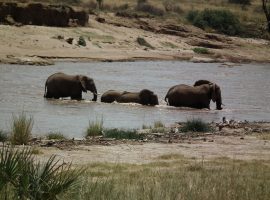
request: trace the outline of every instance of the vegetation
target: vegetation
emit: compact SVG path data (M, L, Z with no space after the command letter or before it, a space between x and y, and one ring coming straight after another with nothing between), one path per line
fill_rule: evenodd
M207 48L203 48L199 47L197 48L193 48L193 51L198 54L209 54L209 52Z
M217 199L221 200L242 199L268 199L269 195L270 179L270 174L268 173L270 169L269 161L241 161L226 159L218 159L211 161L205 161L189 160L180 155L169 155L153 163L139 165L131 164L120 164L98 163L91 164L83 177L80 187L80 191L73 195L69 195L69 199L93 199L109 199L113 200L132 199L153 199L157 200L170 199L206 199L213 200Z
M24 112L22 112L17 116L13 115L12 127L11 138L11 143L15 145L20 145L24 144L26 145L31 137L31 132L33 127L34 121L31 115L29 118L28 118Z
M204 122L200 119L193 119L191 120L187 120L187 121L181 129L182 132L210 132L212 131L212 127L207 123Z
M203 29L212 28L218 31L219 32L229 35L238 35L242 32L241 31L242 28L240 22L238 19L231 11L227 10L216 10L206 9L202 11L190 11L187 16L187 18L193 25Z
M89 120L89 126L87 128L86 133L86 137L91 136L95 136L102 135L103 131L103 119L99 120L97 118L95 122L90 122Z
M58 132L51 132L47 135L47 139L52 140L65 140L66 138L62 133Z
M83 36L80 36L78 41L78 45L82 46L86 46L86 42Z
M138 0L137 3L137 8L136 6L137 11L145 12L151 14L151 15L162 16L164 15L164 10L155 6L154 6L151 4L147 2L149 1L145 0Z
M270 34L270 1L266 0L262 0L262 6L267 22L268 31Z
M118 129L114 128L116 129L108 129L104 130L104 137L108 138L123 139L142 139L142 135L137 133L136 130L130 130Z
M145 46L151 49L154 49L154 47L147 42L144 38L140 37L138 37L137 40L138 44L142 46Z
M0 151L0 199L28 199L32 200L39 199L43 200L48 199L58 199L58 197L63 196L67 190L72 190L76 186L79 176L83 173L83 169L75 170L71 169L71 164L61 163L57 160L55 156L51 156L46 163L43 164L35 162L31 148L27 149L17 150L11 147L2 147ZM73 191L68 191L71 193Z

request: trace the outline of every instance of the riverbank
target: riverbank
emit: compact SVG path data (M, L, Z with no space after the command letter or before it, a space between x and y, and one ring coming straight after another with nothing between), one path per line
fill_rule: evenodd
M270 62L270 54L269 41L257 39L248 39L233 37L217 34L207 33L202 30L189 25L177 24L167 21L162 22L154 18L130 18L118 16L114 13L104 13L97 15L89 15L89 27L71 27L67 28L36 26L29 25L25 26L16 26L0 25L0 62L14 64L47 65L53 64L54 60L93 61L106 61L104 62L119 61L154 60L185 60L193 62L231 62L235 63L258 62ZM79 42L81 36L86 44Z
M222 157L241 160L269 160L270 156L270 122L238 122L232 121L213 124L210 125L214 127L214 131L201 133L197 132L182 132L181 129L185 123L177 123L169 127L139 130L138 132L144 136L140 139L118 139L99 136L93 137L89 137L86 139L70 139L50 140L42 138L33 138L30 144L36 153L38 159L45 160L52 155L57 155L66 162L71 162L77 165L83 165L98 162L140 164L154 162L157 157L173 154L178 154L190 159L198 159L211 160Z

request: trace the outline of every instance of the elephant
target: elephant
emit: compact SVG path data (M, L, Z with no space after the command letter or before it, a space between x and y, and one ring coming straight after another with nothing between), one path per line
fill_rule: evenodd
M101 98L101 102L110 103L114 102L114 100L115 102L117 98L119 98L122 93L125 93L123 92L122 92L114 90L110 90L106 91L106 92L102 94Z
M183 85L185 84L176 85L170 88L165 97L165 101L166 101L168 105L172 106L181 107L188 107L200 109L206 108L210 109L210 101L216 102L216 109L218 110L222 110L222 100L220 87L216 84L206 80L200 80L195 82L195 86Z
M129 103L133 102L134 103L138 103L143 105L147 105L154 106L159 104L157 95L155 94L151 91L147 89L144 89L139 92L126 92L128 91L121 92L113 90L110 90L104 93L101 98L101 101L104 102L110 103L114 101L121 103Z
M81 100L82 98L82 91L85 92L90 91L93 93L93 97L92 101L96 101L97 99L97 90L93 79L83 75L68 75L60 72L52 75L47 78L45 85L45 90L44 97L47 98L53 98L58 99L61 97L71 97L71 99Z

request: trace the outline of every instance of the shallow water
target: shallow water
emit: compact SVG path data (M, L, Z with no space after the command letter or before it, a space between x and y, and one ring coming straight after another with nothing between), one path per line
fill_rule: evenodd
M225 67L218 63L210 64L165 61L167 62L123 62L101 63L71 63L60 62L53 66L32 66L10 65L0 65L0 129L9 130L12 114L17 114L23 111L34 117L34 134L45 134L49 132L55 132L59 131L70 137L81 137L88 126L88 122L103 118L105 127L130 128L140 128L143 124L147 125L151 125L156 121L161 121L166 124L182 121L192 118L201 118L207 121L220 121L224 115L228 119L256 121L269 121L270 117L270 64L248 64L232 67ZM83 96L86 100L81 102L68 100L47 100L43 98L44 90L44 84L48 76L59 71L69 74L83 74L93 78L96 84L98 92L101 94L110 89L133 91L138 91L144 88L150 89L158 94L160 105L155 107L150 107L132 104L108 104L100 102L100 94L97 102L91 102L92 97L92 93L84 93ZM200 79L207 79L217 83L221 87L223 102L226 105L222 111L215 110L215 103L211 103L212 110L200 110L169 107L164 103L164 98L169 88L174 85L183 83L192 85L195 81Z

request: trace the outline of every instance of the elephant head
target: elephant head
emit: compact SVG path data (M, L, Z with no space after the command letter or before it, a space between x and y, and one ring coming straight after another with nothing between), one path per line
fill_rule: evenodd
M93 97L92 101L96 101L97 99L97 92L95 84L92 78L86 77L88 76L79 75L79 80L81 84L82 88L82 91L87 92L87 90L92 92L93 93Z
M222 110L222 106L221 108L222 103L221 92L220 87L216 84L210 81L206 80L199 80L194 83L194 87L206 84L209 84L210 88L211 95L210 95L213 102L216 102L216 109L218 110Z
M220 87L216 84L212 84L214 83L210 84L209 83L210 87L211 98L213 102L216 102L216 109L218 110L222 110L221 104L222 106L222 100Z
M151 91L147 89L144 89L139 92L139 97L141 101L141 104L144 105L152 105L152 106L160 104L158 102L158 98L156 94L155 94Z

